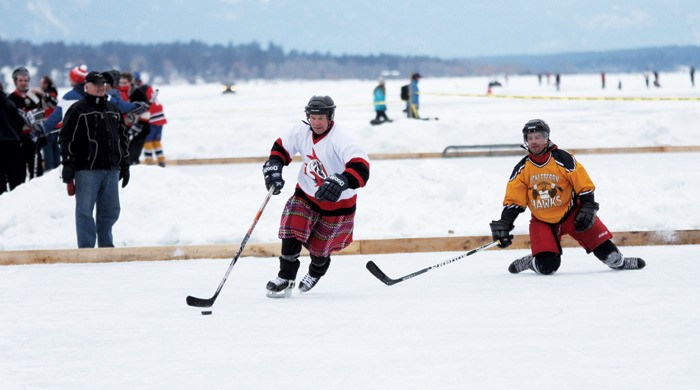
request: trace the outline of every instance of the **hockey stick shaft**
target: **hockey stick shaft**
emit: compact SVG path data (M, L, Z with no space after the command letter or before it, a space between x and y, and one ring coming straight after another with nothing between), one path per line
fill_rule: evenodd
M211 307L214 303L221 291L229 275L244 249L257 223L261 216L273 193L275 188L273 185L268 192L263 203L259 209L237 252L233 258L227 270L216 291L212 297L208 299L198 298L191 296L187 297L186 301L189 306L200 307Z
M366 268L376 277L385 284L390 286L404 281L427 272L433 269L441 267L469 256L492 247L498 244L498 241L494 241L477 248L473 249L468 252L456 257L417 271L396 279L389 278L373 261L369 261L366 265Z

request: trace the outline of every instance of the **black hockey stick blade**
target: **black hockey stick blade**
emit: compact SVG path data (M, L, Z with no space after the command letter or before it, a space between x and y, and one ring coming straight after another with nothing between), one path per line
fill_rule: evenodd
M191 296L187 296L186 301L188 306L206 308L212 307L214 302L215 302L216 296L208 299L199 298Z
M369 261L365 264L368 271L378 279L385 284L389 286L394 284L398 282L398 280L392 279L387 276L373 261Z

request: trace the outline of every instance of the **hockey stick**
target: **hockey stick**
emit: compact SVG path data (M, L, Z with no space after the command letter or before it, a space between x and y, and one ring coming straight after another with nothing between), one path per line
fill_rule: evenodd
M263 211L267 204L275 188L276 187L272 186L268 192L262 205L258 211L237 252L231 262L225 274L216 291L212 297L207 299L190 296L187 296L186 301L189 306L207 308L212 306L220 293L230 273L240 256L257 223L261 216Z
M457 257L445 261L420 270L396 279L393 279L389 277L372 261L367 262L366 267L369 271L373 275L386 285L390 286L403 281L407 280L436 268L438 268L461 259L496 245L500 242L495 241L469 251Z

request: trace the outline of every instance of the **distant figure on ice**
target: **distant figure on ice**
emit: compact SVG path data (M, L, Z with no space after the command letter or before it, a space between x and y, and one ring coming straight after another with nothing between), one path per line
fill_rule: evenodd
M406 109L408 118L421 119L418 112L420 104L419 105L420 92L418 84L421 77L420 73L414 73L411 77L411 81L409 85L409 94Z
M692 67L690 69L690 74L691 86L694 87L694 79L695 69L696 68Z
M559 269L561 262L561 236L570 234L588 253L592 253L606 265L615 270L632 270L644 268L646 262L640 258L624 257L612 241L613 237L609 230L596 215L599 207L594 198L595 187L583 165L568 152L559 148L549 140L550 128L542 119L535 119L527 122L522 130L523 140L529 153L514 167L507 186L500 220L490 222L493 240L498 241L500 249L511 245L513 236L509 233L513 230L516 218L528 207L531 213L529 227L531 254L514 261L509 265L509 272L516 274L529 269L541 275L551 275Z
M559 91L560 89L561 80L561 76L560 73L556 73L555 78L555 82L556 90Z
M644 75L646 88L649 88L650 84L650 73L648 70L643 72Z
M380 124L384 122L393 122L388 117L386 113L387 108L386 103L386 94L385 81L383 78L379 78L379 84L375 88L373 92L373 97L374 107L376 114L375 119L369 122L374 125Z
M605 72L601 72L601 77L602 89L605 89L606 85L606 76Z
M326 273L331 262L330 254L341 250L352 243L357 194L355 190L366 185L369 178L370 166L368 155L346 135L334 122L335 105L331 96L312 96L305 108L306 120L295 125L273 144L269 157L262 168L267 190L274 188L274 195L279 194L285 183L282 176L283 166L289 165L296 154L300 155L302 163L294 193L287 202L282 214L279 236L282 240L279 271L276 278L269 281L266 286L268 298L280 298L291 296L300 262L299 257L303 245L309 252L311 260L308 272L298 285L301 293L310 291Z
M654 76L654 80L653 85L656 87L660 87L659 75L658 71L655 71L653 72Z

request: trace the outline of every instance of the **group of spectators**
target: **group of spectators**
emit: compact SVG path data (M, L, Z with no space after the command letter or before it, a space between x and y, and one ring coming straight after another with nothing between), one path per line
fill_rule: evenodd
M0 194L12 190L27 180L40 176L46 171L62 166L61 180L66 183L69 195L76 195L76 228L79 247L109 247L113 246L111 230L120 213L118 181L122 180L122 187L126 186L130 177L129 166L140 163L141 154L145 154L145 163L166 166L161 141L163 125L167 123L162 106L157 100L158 91L143 82L138 72L124 73L114 70L89 72L87 66L83 65L71 69L68 76L72 88L59 99L51 78L44 76L37 88L30 88L30 73L25 67L18 67L11 75L16 89L8 94L0 87Z

